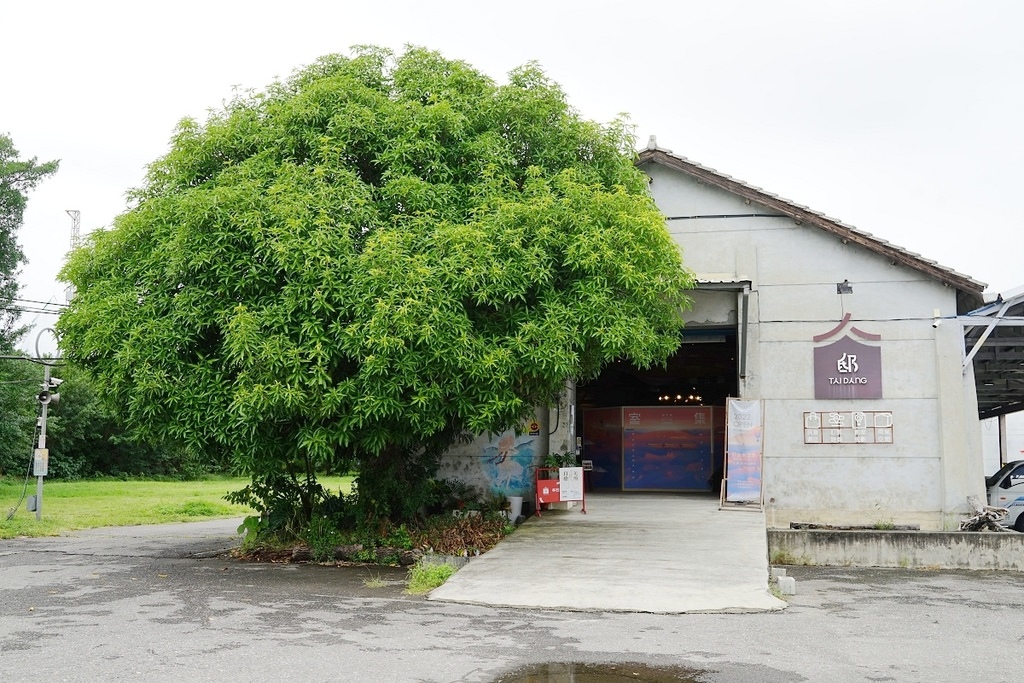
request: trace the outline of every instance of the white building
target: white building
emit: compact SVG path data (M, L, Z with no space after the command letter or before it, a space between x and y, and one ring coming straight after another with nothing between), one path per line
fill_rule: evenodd
M918 524L924 529L955 528L967 510L967 495L985 496L982 433L973 364L966 362L961 317L983 305L984 284L819 213L661 149L652 140L637 162L650 179L650 190L699 285L686 320L683 345L665 369L640 371L624 363L613 364L595 381L569 389L559 409L540 413L532 435L507 434L453 450L441 473L527 496L533 468L546 453L571 448L580 434L583 458L594 462L593 487L617 490L706 490L715 488L724 448L723 408L728 397L759 400L763 411L761 478L764 502L776 527L793 521L840 524ZM634 427L648 417L659 422L640 446L633 443Z

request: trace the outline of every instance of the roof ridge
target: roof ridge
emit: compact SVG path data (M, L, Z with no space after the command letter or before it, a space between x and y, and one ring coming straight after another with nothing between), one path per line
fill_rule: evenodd
M658 146L656 136L651 135L647 147L639 152L637 165L651 162L658 163L708 181L722 189L776 209L800 222L805 221L811 222L843 239L853 241L873 251L917 270L959 289L980 296L987 285L969 276L881 238L815 210L728 175Z

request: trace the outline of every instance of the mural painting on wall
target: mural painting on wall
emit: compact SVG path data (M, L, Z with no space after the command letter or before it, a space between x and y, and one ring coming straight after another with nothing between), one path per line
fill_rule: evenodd
M816 399L867 399L882 398L881 347L877 344L881 339L880 335L865 332L851 325L849 332L836 341L814 347L814 382ZM852 315L847 313L839 324L828 332L813 337L814 344L821 344L841 333L849 324ZM851 334L865 341L854 339Z
M537 460L537 437L528 435L517 436L510 430L489 443L484 449L480 461L483 474L491 482L493 487L509 495L528 495L532 492L534 470Z

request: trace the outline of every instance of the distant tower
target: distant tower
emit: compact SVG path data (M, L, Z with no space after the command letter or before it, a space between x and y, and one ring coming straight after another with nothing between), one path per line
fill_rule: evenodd
M81 212L78 210L66 210L66 213L71 217L72 221L70 244L72 250L78 247L80 242L80 216ZM75 295L75 289L73 285L68 285L65 292L66 298L66 302L71 302Z
M78 247L80 239L80 216L81 212L78 210L66 210L66 213L72 218L71 238L70 245L73 250Z

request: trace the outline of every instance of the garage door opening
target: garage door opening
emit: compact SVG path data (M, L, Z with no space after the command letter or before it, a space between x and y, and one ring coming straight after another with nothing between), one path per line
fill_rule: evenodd
M639 369L626 361L613 362L594 381L577 386L577 433L582 435L582 459L591 461L590 485L593 489L627 491L717 491L721 476L724 447L726 397L738 395L737 336L736 327L688 329L684 333L683 343L664 368Z

